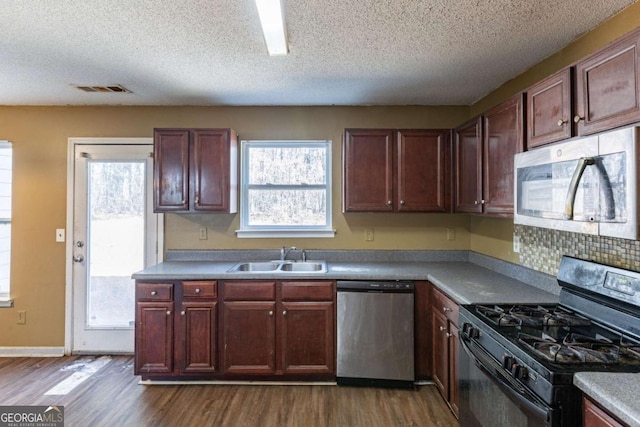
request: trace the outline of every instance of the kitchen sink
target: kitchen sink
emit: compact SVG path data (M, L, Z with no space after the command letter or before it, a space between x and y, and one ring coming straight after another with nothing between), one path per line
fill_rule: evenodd
M290 274L297 273L318 274L327 272L327 266L326 261L306 261L302 262L286 261L262 261L254 262L248 261L238 263L228 270L229 273L267 273Z

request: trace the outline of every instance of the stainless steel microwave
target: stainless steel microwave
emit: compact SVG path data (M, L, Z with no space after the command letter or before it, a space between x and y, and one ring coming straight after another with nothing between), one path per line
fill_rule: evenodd
M637 175L638 167L638 145L640 138L640 127L630 127L551 145L515 155L514 173L515 191L514 223L588 234L633 239L638 239Z

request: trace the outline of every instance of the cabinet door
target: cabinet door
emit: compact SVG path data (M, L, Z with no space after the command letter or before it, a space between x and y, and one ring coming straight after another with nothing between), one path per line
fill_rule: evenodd
M583 427L623 427L623 424L611 415L602 409L589 399L587 397L583 397Z
M449 349L448 353L449 357L449 404L456 417L458 416L458 374L457 370L458 364L458 329L456 325L449 321L448 341L449 339Z
M482 123L481 116L475 119L466 123L455 129L454 133L455 145L455 211L465 213L482 213L482 207L481 203L482 195Z
M431 288L433 285L428 282L417 281L415 284L414 303L415 307L415 323L414 327L415 335L415 356L414 354L416 380L426 380L432 378L432 370L431 366L432 356L432 328L431 324L432 320L431 293Z
M142 375L149 373L173 373L173 354L174 348L173 341L174 331L173 327L174 321L173 302L138 302L136 308L135 353L135 374Z
M527 147L532 148L571 137L573 125L571 90L571 68L567 68L553 75L536 84L527 90Z
M236 152L236 134L228 129L195 129L193 133L192 151L193 171L192 176L194 193L193 198L193 209L197 211L219 211L235 213L237 209L237 177L235 161L232 172L231 168L232 152Z
M222 366L225 374L275 374L276 370L275 361L275 301L224 301L223 306Z
M334 344L335 340L334 327L334 302L282 302L282 330L281 334L282 346L282 370L284 374L325 374L330 375L335 374L334 362L335 358Z
M180 325L179 329L181 336L176 337L181 346L181 371L185 373L212 373L216 371L217 344L217 302L183 302L180 313Z
M640 64L638 50L640 46L640 31L636 31L580 62L576 66L576 119L579 135L585 135L632 123L640 120Z
M439 389L444 398L448 401L449 391L449 354L449 341L447 336L448 330L447 331L448 323L446 317L435 310L432 311L432 335L433 341L432 350L433 372L433 378L434 382Z
M449 130L402 130L397 132L397 175L398 189L395 204L398 211L415 212L446 212L450 207L450 194L448 190L449 162Z
M394 184L393 157L394 131L381 129L372 130L360 129L347 129L344 136L343 151L343 211L348 212L364 212L368 211L385 212L390 212L394 210L393 202L394 198L393 189Z
M514 204L514 155L523 150L523 97L520 93L486 112L484 118L484 139L483 144L484 148L483 191L483 207L484 213L499 216L512 216Z
M154 212L186 211L189 207L189 131L185 129L154 129Z

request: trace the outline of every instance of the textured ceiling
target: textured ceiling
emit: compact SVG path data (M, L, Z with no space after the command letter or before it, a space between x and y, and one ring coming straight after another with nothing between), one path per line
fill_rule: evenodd
M566 0L562 1L490 0L285 0L285 13L290 49L289 56L268 57L253 0L21 0L0 2L0 105L419 105L470 104L563 47L636 0ZM124 94L82 92L72 85L106 85L121 84L134 93Z

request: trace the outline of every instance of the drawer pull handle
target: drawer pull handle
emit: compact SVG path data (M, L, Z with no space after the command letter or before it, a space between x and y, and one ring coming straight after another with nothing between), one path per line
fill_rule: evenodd
M156 296L157 295L157 291L151 291L151 296Z
M196 294L199 294L201 292L200 289L201 288L196 288L195 291Z

